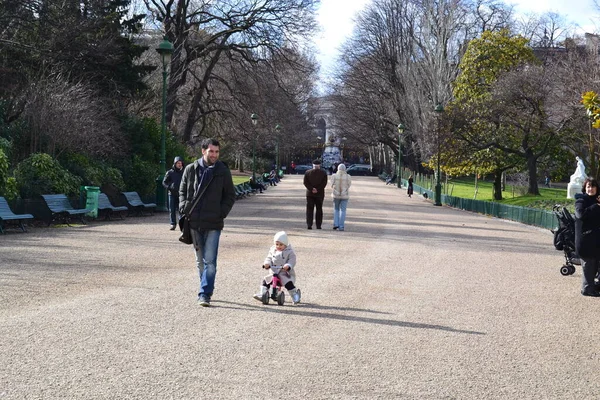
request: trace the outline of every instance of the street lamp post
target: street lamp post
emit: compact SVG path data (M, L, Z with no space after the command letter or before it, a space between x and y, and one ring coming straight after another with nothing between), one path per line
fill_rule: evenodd
M252 170L253 182L256 182L256 158L255 154L256 150L256 129L254 128L253 140L252 155L253 160L252 163ZM251 113L251 118L253 126L256 127L258 120L258 115L253 113L252 115Z
M165 35L163 42L161 42L156 50L159 54L161 58L163 70L162 104L161 129L161 143L159 167L159 175L156 182L156 195L157 211L167 211L168 209L166 203L166 190L162 185L162 180L166 172L166 113L167 91L167 82L168 68L170 64L172 54L174 50L173 45Z
M276 136L276 174L279 174L280 166L279 147L279 136L281 128L281 126L282 125L278 124L275 126Z
M397 125L398 135L398 158L397 177L396 175L397 183L397 187L401 189L402 181L402 176L401 155L402 151L401 150L401 139L405 129L404 125L401 123Z
M438 114L437 121L437 135L436 133L437 141L437 172L435 190L435 197L434 206L442 206L441 199L441 183L440 178L441 180L440 167L440 154L441 150L440 145L440 123L439 119L444 111L442 104L438 103L434 110Z

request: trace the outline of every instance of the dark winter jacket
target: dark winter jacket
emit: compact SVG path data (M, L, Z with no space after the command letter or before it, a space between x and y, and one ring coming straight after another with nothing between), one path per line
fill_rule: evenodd
M173 165L171 169L167 171L162 182L163 187L167 188L172 195L179 195L179 188L183 173L183 169L178 169L175 164L179 161L184 161L179 157L175 157Z
M595 197L585 194L577 198L575 205L575 243L577 252L581 258L600 258L600 206Z
M327 173L323 170L319 168L314 168L307 171L305 174L303 183L307 190L306 195L307 197L324 198L324 193L327 183ZM311 192L313 188L317 188L317 194Z
M212 176L212 180L208 184L208 178L205 183L209 185L202 198L195 210L189 210L192 205L195 193L197 189L196 183L201 181L197 179L202 176L202 172L207 170L201 158L190 164L185 168L179 190L179 206L181 214L186 214L191 211L190 220L190 227L195 229L208 230L222 230L224 226L224 220L232 208L235 201L235 190L232 179L231 172L223 162L217 161L210 169L205 176Z

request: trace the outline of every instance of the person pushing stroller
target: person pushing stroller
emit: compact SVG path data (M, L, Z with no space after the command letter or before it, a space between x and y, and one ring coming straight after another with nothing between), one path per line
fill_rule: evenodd
M288 239L286 232L281 231L274 234L274 244L270 249L267 256L264 261L263 268L270 270L270 274L264 277L259 292L252 297L262 303L263 295L268 292L273 281L273 276L277 275L282 284L287 290L292 299L294 305L301 301L301 290L295 287L295 273L296 255Z

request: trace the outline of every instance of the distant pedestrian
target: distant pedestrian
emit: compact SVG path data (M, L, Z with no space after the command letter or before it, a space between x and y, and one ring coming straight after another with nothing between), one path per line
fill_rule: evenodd
M349 191L351 184L351 176L347 174L345 164L341 164L337 167L337 171L331 178L332 183L331 184L334 209L334 214L333 229L335 230L344 231L345 227L345 221L347 205L349 200Z
M170 214L170 230L175 230L177 223L177 215L179 208L179 188L183 173L183 161L181 157L177 156L174 160L172 168L167 171L161 184L168 190L168 203Z
M306 215L307 229L312 229L314 215L317 230L322 228L323 213L323 209L322 209L327 181L327 173L321 169L321 163L318 159L313 161L313 168L307 171L304 177L303 183L307 190L306 195L307 204L306 211ZM313 213L316 207L316 215Z
M545 179L545 186L549 188L551 187L550 183L551 181L550 176L546 176Z
M205 139L202 143L202 157L185 168L179 190L180 212L190 216L189 220L200 284L200 289L198 295L198 304L205 307L209 306L213 293L217 267L217 257L220 237L224 224L224 220L232 208L235 201L235 190L230 170L224 163L218 160L220 153L220 143L215 139ZM204 190L204 194L198 202L193 210L191 208L197 195Z
M409 198L412 196L413 192L413 179L412 174L411 174L408 179L408 181L407 194Z

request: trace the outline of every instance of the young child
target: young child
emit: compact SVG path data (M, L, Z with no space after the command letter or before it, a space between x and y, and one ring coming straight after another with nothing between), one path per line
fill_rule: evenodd
M273 275L278 274L279 278L291 297L294 304L300 303L301 294L300 290L296 288L294 284L295 280L295 270L296 256L292 247L289 243L287 235L283 230L274 234L274 244L270 249L267 256L264 261L263 268L270 270L270 274L264 277L261 287L259 292L252 297L261 302L263 294L268 292L271 284Z

